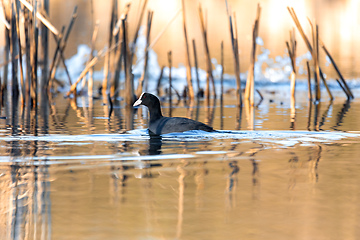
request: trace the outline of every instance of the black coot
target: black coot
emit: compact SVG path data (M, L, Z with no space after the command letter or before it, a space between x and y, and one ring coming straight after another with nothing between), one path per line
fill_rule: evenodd
M186 118L178 117L163 117L162 113L159 99L155 96L149 93L144 92L134 104L133 106L145 105L149 109L150 115L150 120L148 129L154 134L158 135L170 133L175 132L183 132L193 130L202 130L207 132L211 132L216 131L212 127L200 122Z

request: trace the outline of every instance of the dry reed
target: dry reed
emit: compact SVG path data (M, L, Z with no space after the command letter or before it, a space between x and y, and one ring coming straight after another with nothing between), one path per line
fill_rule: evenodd
M172 71L172 53L170 50L168 53L168 60L169 76L169 87L168 92L169 100L170 110L170 114L169 114L171 118L172 97L172 73L171 75Z
M203 96L203 91L200 85L200 82L198 68L198 61L197 57L196 44L195 39L192 39L193 52L194 58L195 71L197 87L198 91L196 95L198 99L199 98Z
M290 44L287 40L286 43L286 44L288 51L289 56L291 61L292 71L290 77L290 85L291 97L291 101L295 103L295 94L296 76L296 44L295 35L295 31L294 28L291 32L290 30Z
M186 15L185 0L182 0L182 5L183 21L183 25L184 37L186 52L186 76L188 91L190 102L193 102L194 98L194 93L192 81L191 70L190 54L189 49L187 33L186 22Z
M251 106L255 105L254 104L254 69L256 58L256 45L257 47L256 41L258 36L259 28L259 23L261 11L261 7L258 3L255 22L253 27L252 42L251 61L248 74L245 91L244 98L249 101Z
M40 5L38 1L14 0L4 2L0 0L0 20L5 26L5 37L4 66L3 75L0 79L0 104L5 105L6 111L12 113L13 134L17 134L16 123L19 116L15 115L18 105L18 96L22 97L22 104L21 111L23 122L30 127L30 121L34 121L32 125L35 133L38 120L38 108L40 112L40 117L46 119L49 103L52 116L56 112L50 102L52 98L51 91L46 92L45 89L50 90L59 64L63 64L71 87L66 96L72 94L76 95L76 90L79 83L90 71L90 77L88 83L88 95L92 102L93 94L93 84L92 74L93 68L100 58L106 56L103 86L104 100L108 102L110 110L106 116L110 118L113 107L113 103L108 89L114 90L114 97L120 90L120 72L124 68L125 76L125 102L127 106L128 116L132 117L131 107L134 101L134 78L132 71L136 45L141 24L149 0L144 0L143 4L139 4L139 8L134 38L129 42L128 16L130 4L126 5L124 13L119 19L118 14L118 0L112 0L111 17L107 50L102 50L94 57L96 35L98 31L98 23L94 28L91 43L91 50L92 56L75 83L71 84L71 78L65 62L64 52L71 31L77 17L77 6L75 8L65 34L65 26L60 33L49 20L48 12L49 6L49 0L43 0ZM319 51L320 45L329 58L339 76L336 80L349 99L355 98L326 47L319 37L319 28L309 20L312 30L312 43L307 39L293 8L288 8L295 24L313 57L313 65L316 92L315 97L317 102L321 101L320 80L321 78L331 99L333 98L319 65ZM261 9L258 3L252 38L251 61L244 98L248 101L247 107L248 125L250 129L254 129L254 69L256 57L256 42L259 32L259 24ZM210 123L214 116L216 93L208 40L207 17L200 4L199 9L200 24L205 52L207 73L206 98L209 104L211 84L214 97L214 107L207 115ZM235 73L237 104L242 105L239 50L239 37L237 31L236 13L231 13L226 0ZM153 12L148 12L146 35L145 61L143 74L140 79L136 94L140 95L143 89L147 90L147 79L149 51L156 43L180 12L181 8L172 17L161 32L150 42L150 33L152 24ZM291 76L291 114L292 124L295 124L295 112L296 44L294 30L290 35L290 40L287 44L293 70ZM190 103L194 100L194 94L191 72L191 66L186 19L185 0L182 0L183 27L186 51L186 78ZM171 117L172 95L173 89L180 100L180 95L172 85L172 54L171 50L168 54L169 74L169 86L168 91ZM201 88L199 77L195 40L193 38L192 42L197 86L199 91L196 97L200 97ZM221 104L223 104L224 85L224 43L221 41ZM50 32L54 36L56 47L50 67L48 63L49 56L48 49L49 41L48 36ZM307 98L312 99L310 66L307 61L309 90ZM159 96L164 67L163 67L157 83L157 91ZM321 123L317 122L319 106L316 107L315 129L320 129ZM11 80L8 79L9 67L10 63L12 67ZM128 129L133 128L128 119L126 123ZM42 74L40 80L37 72L40 67ZM21 15L25 16L23 21L19 21ZM41 97L40 108L38 106L39 96ZM109 79L113 76L112 87ZM23 54L22 44L26 48ZM20 75L20 82L16 77ZM261 93L256 89L261 98ZM43 6L39 10L38 6ZM6 88L11 85L11 89ZM292 125L293 130L296 125ZM31 112L32 107L35 111ZM24 29L23 33L20 29Z
M310 43L301 25L293 8L287 7L288 10L296 26L306 45L310 53L313 54L313 48ZM330 98L330 100L333 100L333 96L328 86L324 75L320 67L319 70L319 75L321 78ZM310 20L309 21L309 22L312 27L312 24Z
M149 54L150 35L153 15L153 11L149 11L148 14L147 22L146 37L145 57L145 61L144 66L143 73L140 79L139 78L138 87L136 93L137 96L140 96L143 91L145 79L147 79L148 62ZM147 91L147 87L145 87L145 91ZM146 85L147 85L147 81L145 84Z
M229 6L227 2L227 0L225 0L227 13L229 21L230 32L230 36L232 45L232 49L234 61L235 76L236 82L236 88L237 104L242 107L242 91L241 87L240 70L240 62L239 55L238 40L237 29L236 16L234 11L234 24L232 17L230 9L229 11ZM235 34L234 31L234 27L235 29Z
M205 96L208 102L209 102L210 96L210 82L212 83L213 91L213 95L215 99L216 97L215 85L212 71L212 66L209 47L208 45L207 32L207 31L204 19L203 12L201 5L199 5L199 14L202 32L206 58L207 72L207 86L205 92Z

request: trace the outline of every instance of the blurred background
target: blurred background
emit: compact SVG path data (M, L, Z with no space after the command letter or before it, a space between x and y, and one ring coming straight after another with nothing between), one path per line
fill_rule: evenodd
M360 71L357 67L360 63L359 51L356 47L360 41L359 20L360 2L357 0L290 0L286 1L278 0L261 0L257 1L237 0L229 0L228 3L232 12L236 12L237 29L239 36L239 43L241 72L246 72L250 61L250 55L252 36L252 29L255 18L257 3L261 5L262 9L260 21L260 37L263 41L263 45L258 48L258 55L264 49L268 49L270 58L287 55L285 41L289 40L289 31L295 26L288 11L287 6L293 7L304 29L310 38L310 28L307 17L318 24L320 36L335 59L345 78L357 77ZM78 15L64 55L68 58L77 53L77 45L84 44L90 46L94 24L96 20L100 21L99 35L96 44L96 49L100 50L107 45L111 12L111 1L93 0L76 0L70 1L50 0L50 20L59 29L69 23L74 7L78 5ZM224 40L225 56L225 73L234 74L233 67L228 18L227 17L225 0L191 0L185 1L186 9L186 20L188 31L189 47L195 38L200 68L205 69L205 56L198 12L199 4L203 7L207 19L208 35L211 57L220 62L220 43ZM153 50L157 53L159 65L167 65L167 52L171 50L173 54L173 66L184 64L186 54L182 22L182 16L181 11L154 46ZM151 39L155 38L181 8L181 0L148 0L147 10L153 10L154 14L151 32ZM119 13L123 12L125 5L131 3L129 15L129 34L131 39L135 32L135 26L144 0L137 0L131 1L119 0ZM298 45L298 56L307 52L304 43L296 29ZM53 54L55 42L50 37L50 58ZM4 47L4 37L0 37L0 44ZM325 64L325 55L321 52L322 56L321 61ZM4 31L4 26L0 25L0 32ZM143 26L147 18L143 17ZM101 63L97 65L98 69L102 67ZM190 51L192 62L193 60L192 51Z

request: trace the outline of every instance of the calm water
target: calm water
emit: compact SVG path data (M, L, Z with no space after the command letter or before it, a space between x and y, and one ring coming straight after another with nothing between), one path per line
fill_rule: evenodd
M199 108L187 109L182 102L172 110L172 116L191 116L223 130L217 133L194 132L164 135L160 138L149 138L146 129L146 109L135 112L134 130L125 131L129 112L122 108L115 108L110 119L106 117L108 108L103 106L101 100L94 101L92 109L86 99L79 98L76 103L57 97L50 113L57 112L46 120L39 117L38 136L22 133L17 136L11 136L6 120L1 120L0 153L0 239L241 239L358 239L360 235L359 224L360 220L359 201L360 142L359 131L360 102L358 98L349 103L339 96L332 104L323 101L317 109L314 105L309 112L307 101L299 99L296 106L295 123L291 123L290 109L285 95L277 93L273 96L270 89L262 89L266 99L255 109L255 120L253 125L248 123L246 109L242 111L240 119L233 97L227 94L222 111L218 101L215 107L207 109L201 100ZM168 115L170 110L164 102L163 114Z

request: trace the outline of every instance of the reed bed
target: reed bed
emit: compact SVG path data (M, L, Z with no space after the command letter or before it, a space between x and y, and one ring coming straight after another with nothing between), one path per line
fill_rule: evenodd
M74 98L81 94L87 94L92 105L93 98L97 97L93 77L94 66L104 57L104 76L101 86L101 96L104 102L110 109L106 116L110 118L113 111L113 101L122 98L131 116L132 104L141 93L148 90L149 51L157 42L175 19L182 13L182 25L184 36L186 76L186 88L182 97L189 100L185 104L192 106L196 95L197 100L203 97L203 87L200 82L197 49L195 39L189 35L186 22L186 11L185 0L181 0L182 8L177 11L155 38L151 39L152 20L156 13L148 9L148 0L144 0L139 6L135 27L135 33L133 37L129 38L129 16L130 4L119 10L117 0L112 0L110 12L111 16L109 24L107 45L95 55L95 45L99 28L98 20L93 27L93 34L90 40L91 50L90 58L81 73L73 83L66 62L65 50L74 25L78 16L78 7L74 8L67 25L59 31L52 23L49 16L50 0L41 0L29 2L25 0L13 0L11 1L0 1L0 21L5 27L4 35L5 41L2 70L3 74L0 78L0 104L5 110L5 116L9 118L16 134L18 115L22 118L26 129L31 125L36 126L39 106L41 111L48 112L52 115L56 113L52 100L57 85L61 86L68 85L70 90L64 96ZM254 95L256 91L260 97L260 103L263 98L260 92L255 89L255 74L254 69L256 61L257 39L259 37L261 8L258 3L252 34L252 40L250 62L244 97L242 93L240 74L240 51L238 29L236 14L225 0L231 44L231 55L233 59L236 88L236 104L239 108L240 120L244 100L245 100L247 117L250 121L249 126L253 126L254 116ZM309 101L313 101L312 83L315 87L314 98L316 104L321 101L320 80L324 85L331 101L333 97L319 63L319 52L321 48L329 58L338 76L337 82L348 98L353 100L354 96L329 51L320 37L319 26L309 21L312 31L311 38L306 35L293 8L287 7L299 33L312 56L312 62L307 62L309 95ZM205 53L206 73L205 99L209 107L211 96L215 100L217 95L209 45L208 28L204 9L199 4L198 13L201 24L197 27L201 33L203 41L201 45ZM146 27L146 43L143 71L135 91L133 70L139 31L145 17L147 12ZM291 94L291 119L295 119L296 55L297 43L295 37L295 29L290 32L290 40L286 44L291 62L292 72L290 76ZM172 51L168 51L169 80L167 92L171 107L173 92L181 99L181 95L173 86L171 69L173 65L173 58ZM224 85L224 60L225 50L223 40L221 45L221 76L219 80L221 105L223 103ZM67 83L59 82L55 76L61 64L67 76ZM157 94L161 94L161 83L164 77L164 65L157 82ZM53 53L49 52L49 41L54 41L56 47ZM195 76L191 76L191 53L193 57L195 71ZM211 123L213 117L213 113L209 113L208 118ZM192 39L192 53L191 52L188 40ZM199 92L194 93L194 81ZM121 80L121 72L126 76ZM131 128L132 124L127 124L127 128ZM37 75L40 68L41 76ZM9 75L9 65L12 69Z

